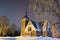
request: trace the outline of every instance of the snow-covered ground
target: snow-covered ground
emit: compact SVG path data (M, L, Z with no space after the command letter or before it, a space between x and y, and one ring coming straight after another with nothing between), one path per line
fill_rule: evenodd
M0 37L0 40L60 40L60 38L56 38L46 37L39 36L41 37L24 37L21 36L17 37Z

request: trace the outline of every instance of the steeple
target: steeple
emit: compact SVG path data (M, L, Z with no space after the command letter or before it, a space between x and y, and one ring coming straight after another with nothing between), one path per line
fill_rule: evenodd
M26 18L28 15L27 14L27 10L26 10L25 14Z
M28 18L27 11L27 9L23 18Z

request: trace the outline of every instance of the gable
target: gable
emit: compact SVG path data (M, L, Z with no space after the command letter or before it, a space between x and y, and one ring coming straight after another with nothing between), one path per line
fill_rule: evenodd
M48 21L46 20L43 25L43 31L47 31L47 29Z
M26 27L25 31L27 31L29 30L30 27L32 32L33 30L36 31L36 29L32 22L32 21L29 20L29 21Z

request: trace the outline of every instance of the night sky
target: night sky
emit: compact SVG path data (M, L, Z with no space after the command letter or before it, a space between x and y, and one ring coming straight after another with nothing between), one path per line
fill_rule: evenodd
M0 0L0 16L4 16L8 17L10 24L10 25L14 23L16 24L17 28L18 29L21 25L21 20L25 14L26 8L27 10L27 11L29 18L32 18L30 19L34 20L34 14L33 16L32 11L31 13L28 9L29 4L28 6L29 2L28 0L14 0L16 1L10 0L11 1L7 0L9 1L3 0L2 1Z
M29 0L14 0L16 1L11 0L5 1L7 0L1 0L3 1L0 0L0 16L7 16L9 20L11 26L12 23L15 23L17 27L17 29L20 28L21 24L21 20L25 14L26 8L27 10L27 11L29 18L31 18L33 21L35 19L34 16L31 11L28 10L29 2Z

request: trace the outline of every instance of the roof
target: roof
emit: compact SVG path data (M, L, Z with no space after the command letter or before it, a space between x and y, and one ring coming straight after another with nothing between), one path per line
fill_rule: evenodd
M36 21L31 20L32 24L33 24L37 31L41 31L39 27L38 23L34 22Z
M37 28L37 26L35 22L31 20L32 24L36 27L34 28Z

